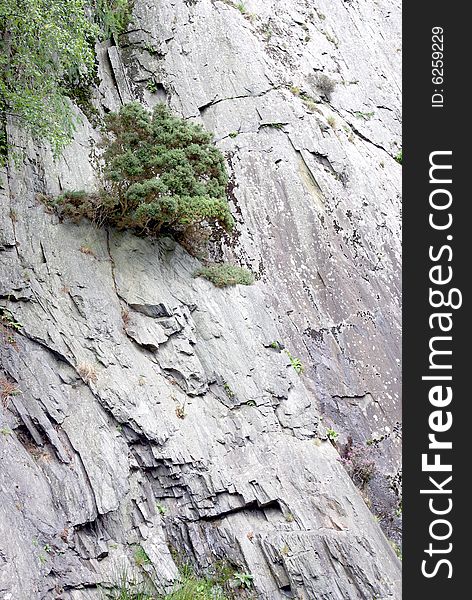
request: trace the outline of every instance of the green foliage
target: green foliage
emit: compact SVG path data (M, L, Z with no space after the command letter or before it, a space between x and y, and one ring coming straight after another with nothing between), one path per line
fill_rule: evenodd
M164 516L167 512L167 510L165 506L158 502L156 502L156 508L158 512L161 516Z
M298 87L294 86L290 86L289 88L292 94L296 96L301 98L301 99L309 110L314 111L318 110L317 103L314 98L305 92L304 92Z
M300 359L292 356L290 352L286 349L285 348L285 353L286 353L289 359L292 366L297 373L300 374L304 371L304 367Z
M395 157L394 157L397 162L401 165L402 165L402 148Z
M99 36L99 28L85 14L86 0L0 0L0 28L3 32L0 43L0 111L4 116L9 114L19 119L21 125L25 127L36 137L49 141L57 153L71 137L74 128L69 105L64 97L64 89L67 84L81 85L88 81L94 67L94 52L90 41Z
M184 579L176 585L175 590L166 596L161 600L225 600L225 596L222 588L209 579L192 576Z
M141 234L154 235L161 233L170 233L179 238L200 237L207 239L212 234L231 231L234 222L226 199L226 187L228 179L223 154L212 144L212 136L201 127L174 116L164 104L158 104L152 114L136 101L122 107L119 112L107 115L105 129L103 187L97 195L87 195L83 192L69 192L51 202L59 214L77 220L86 217L98 224L112 225L122 229L131 229Z
M207 267L203 267L197 270L194 275L196 277L200 276L209 280L217 287L225 287L239 284L244 285L250 285L254 283L254 276L251 272L244 268L232 265L228 263L223 263L219 264L215 264Z
M151 562L147 554L143 548L141 547L143 546L137 546L134 553L134 559L137 566L141 567L145 565L151 564Z
M238 572L234 574L234 578L236 585L236 587L246 588L250 588L252 584L253 580L253 576L251 574L243 572Z
M374 111L365 113L360 111L357 111L353 114L358 118L362 119L365 121L369 120L373 117L375 113L373 112Z
M95 12L97 21L100 25L103 37L107 39L113 36L117 36L125 32L131 19L133 3L133 0L95 0Z
M49 142L57 156L72 137L75 125L70 103L67 98L76 88L85 88L92 83L95 73L95 62L94 45L96 40L118 32L124 28L130 13L129 0L32 0L0 0L0 127L3 131L6 116L11 116L35 138ZM4 132L0 130L0 149L3 153L4 161L8 150Z
M223 388L226 394L230 399L234 398L235 394L227 382L224 382L223 384Z
M339 436L339 433L335 431L335 430L331 428L327 428L326 433L327 436L330 441L336 441Z
M253 578L251 574L242 572L235 572L234 568L226 561L217 561L204 576L198 576L189 563L180 562L178 556L173 556L179 565L179 577L173 587L172 591L164 595L160 595L153 591L153 585L150 579L146 585L133 576L124 571L119 578L118 583L113 589L105 592L104 598L112 600L228 600L236 597L236 588L251 588Z
M179 568L180 574L180 578L176 583L172 592L161 598L161 600L228 600L224 590L227 583L233 575L234 571L225 561L220 561L215 564L211 570L212 572L203 577L198 577L189 563L182 563Z
M0 325L6 328L11 329L16 331L20 331L23 325L15 320L10 310L4 307L0 307Z
M155 79L149 79L146 84L146 88L152 93L156 93L158 90L158 85Z

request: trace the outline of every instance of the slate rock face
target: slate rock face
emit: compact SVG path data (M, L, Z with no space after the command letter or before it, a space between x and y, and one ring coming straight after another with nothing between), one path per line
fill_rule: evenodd
M47 150L30 141L10 123L9 137L26 151L23 162L2 172L0 246L0 303L22 328L1 328L1 377L2 396L0 437L0 599L99 599L100 587L112 585L123 570L139 574L133 555L139 544L152 561L146 567L162 592L171 588L178 572L170 546L191 560L201 573L222 558L253 574L252 597L270 600L286 598L343 600L400 598L400 564L385 534L399 542L401 485L400 342L400 166L394 159L400 148L400 3L332 0L302 1L248 0L240 11L231 1L136 0L132 25L117 45L98 47L100 81L95 104L102 113L136 97L149 106L165 99L176 113L210 128L231 169L230 203L237 222L235 238L211 251L252 269L258 277L254 286L219 289L192 275L200 264L170 239L148 240L126 233L57 221L38 200L38 194L57 194L63 189L93 189L97 182L96 159L99 134L83 116L74 141L56 163ZM374 477L359 490L350 479L339 456L350 443L368 449L376 464ZM304 364L304 374L296 374L285 351L270 346L276 340ZM335 448L326 437L327 427L339 432Z

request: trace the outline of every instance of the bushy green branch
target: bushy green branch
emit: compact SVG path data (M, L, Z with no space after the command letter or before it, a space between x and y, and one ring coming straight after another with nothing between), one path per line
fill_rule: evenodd
M94 45L97 40L123 31L130 17L130 1L125 0L0 0L0 130L7 116L12 117L35 138L50 143L54 152L58 154L71 139L75 129L75 122L68 97L71 90L89 86L95 74L95 58ZM4 161L9 148L3 138L0 142Z
M147 235L169 233L180 239L190 235L204 238L219 231L232 231L233 221L226 197L227 173L223 155L213 144L211 134L199 126L173 115L165 105L159 103L151 113L136 101L122 107L120 111L107 116L105 125L103 186L100 193L68 192L52 202L59 215L77 220L85 217L100 225L105 224Z

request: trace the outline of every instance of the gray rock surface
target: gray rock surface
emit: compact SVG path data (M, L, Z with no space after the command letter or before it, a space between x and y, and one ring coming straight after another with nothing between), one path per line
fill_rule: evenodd
M151 106L164 98L178 114L205 124L228 159L231 174L230 199L238 227L234 240L211 251L252 269L258 275L255 286L220 289L192 276L199 263L170 239L151 240L81 224L61 223L38 202L38 194L57 194L63 189L94 189L98 132L83 117L73 142L58 161L10 124L9 137L26 151L24 161L2 172L0 226L0 302L23 327L18 331L2 327L0 388L15 391L2 395L0 437L0 600L44 599L95 600L101 597L100 586L112 585L123 570L139 573L133 554L139 544L152 560L146 567L162 592L170 588L178 573L170 547L192 560L200 573L223 558L254 575L253 597L268 600L295 598L309 600L400 599L401 566L378 521L392 540L399 541L401 484L400 343L400 167L394 159L400 148L400 4L394 1L292 0L247 0L244 15L231 1L136 0L133 22L119 44L97 48L101 83L95 94L98 110L112 110L134 97ZM350 439L369 448L376 461L376 476L360 491L352 482L338 456ZM296 374L286 352L269 347L277 340L304 363L304 374ZM340 433L335 449L326 436L328 426ZM330 91L321 73L335 83ZM145 86L152 78L156 94Z

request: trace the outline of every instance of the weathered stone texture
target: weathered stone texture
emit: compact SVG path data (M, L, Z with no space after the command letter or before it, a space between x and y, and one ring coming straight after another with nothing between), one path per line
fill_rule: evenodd
M200 570L225 557L254 575L254 594L261 599L298 598L308 600L400 599L400 563L364 500L371 503L388 535L398 541L399 517L395 513L401 487L400 448L400 165L393 159L400 147L400 5L395 1L293 0L247 0L244 15L230 1L136 0L133 25L117 46L99 48L101 84L96 94L98 109L112 110L134 97L151 106L164 98L177 113L205 124L230 162L232 208L238 231L229 245L212 249L257 273L256 285L221 290L192 275L200 263L169 239L155 241L81 224L61 223L37 201L37 194L57 194L62 189L94 189L98 133L84 118L71 145L58 162L10 125L10 138L27 149L24 163L3 172L0 220L0 301L23 326L20 332L1 332L1 378L12 382L21 392L3 400L0 429L0 598L5 600L40 599L95 600L101 597L97 585L110 584L125 567L134 572L133 547L141 544L153 562L150 568L163 591L178 574L168 544L190 557ZM362 494L352 483L325 433L328 426L339 432L338 444L372 442L378 472ZM286 353L269 347L276 340L304 362L305 374L297 375ZM328 91L320 72L336 84ZM157 85L153 94L145 86L151 77Z

